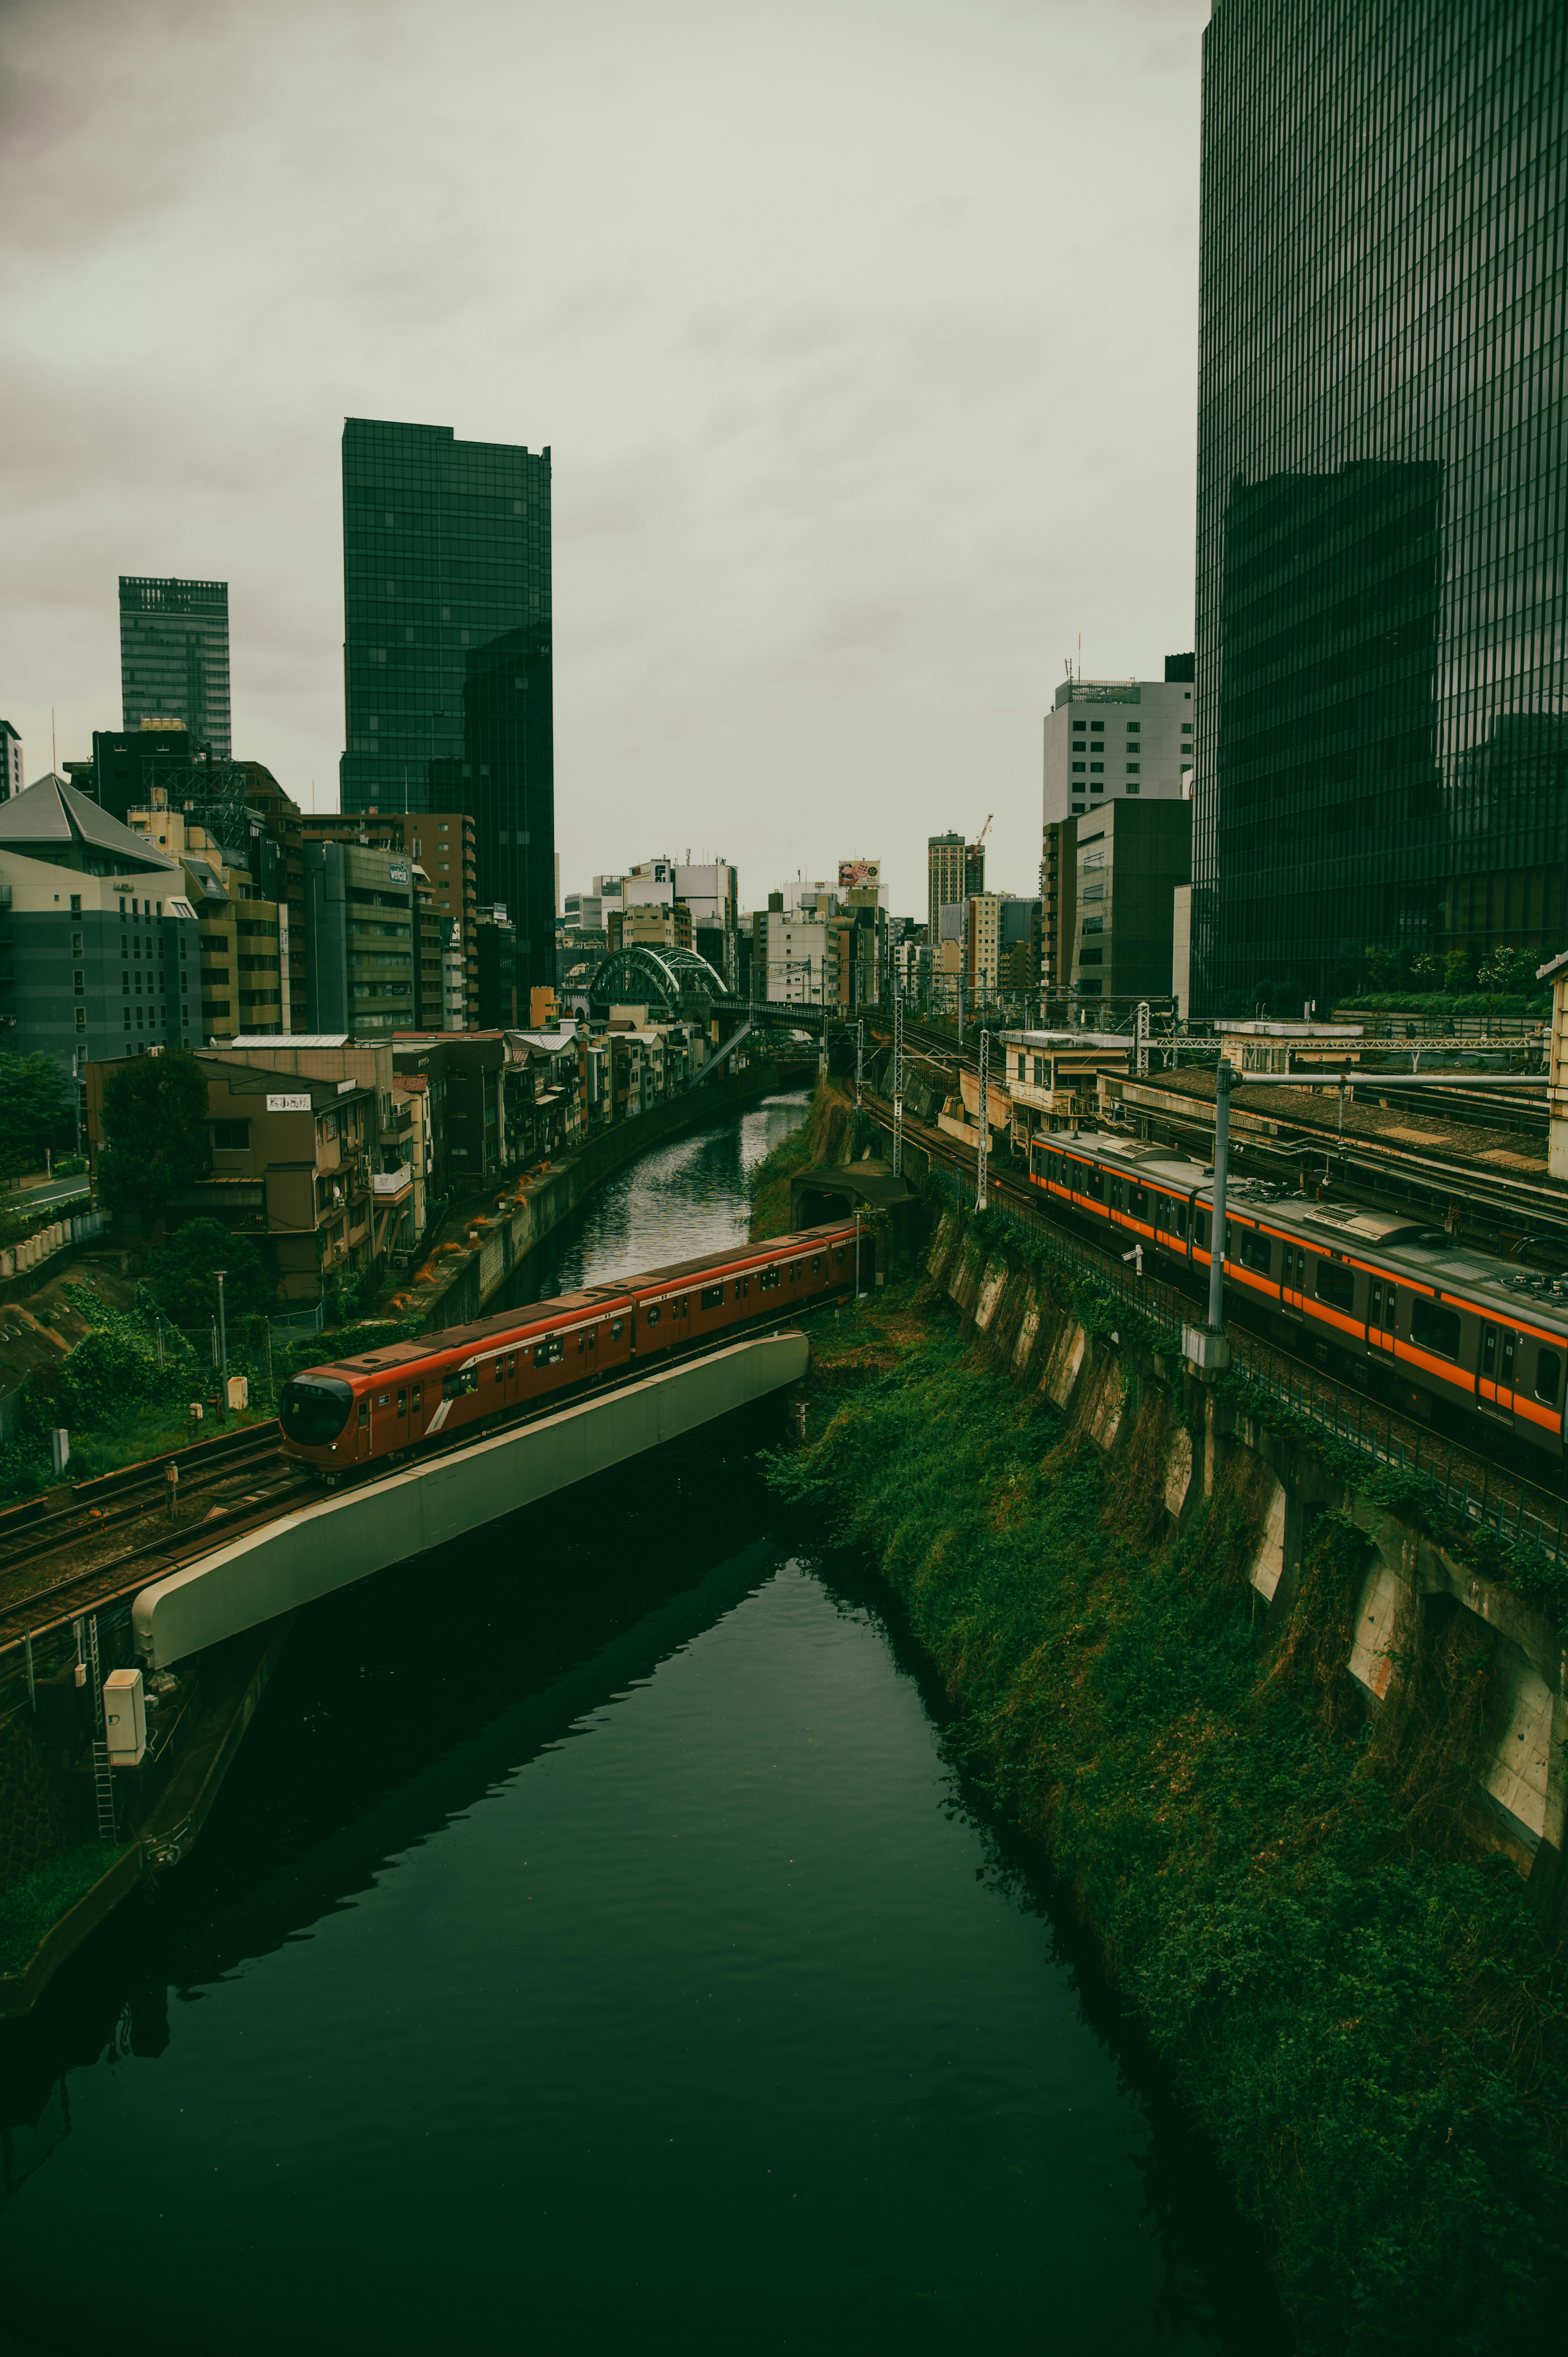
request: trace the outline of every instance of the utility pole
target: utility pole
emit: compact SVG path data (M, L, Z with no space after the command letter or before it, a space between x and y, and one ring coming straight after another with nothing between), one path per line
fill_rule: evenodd
M855 1104L857 1115L861 1113L863 1106L864 1041L864 1019L856 1020Z
M903 1113L903 999L901 990L896 989L894 998L893 1097L893 1146L892 1166L894 1177L901 1176Z
M958 1044L961 1049L964 1039L964 974L961 966L957 977L957 1009Z
M226 1383L227 1376L226 1329L225 1313L224 1283L227 1272L220 1269L213 1272L217 1279L219 1292L218 1309L220 1366L220 1382Z
M1221 1059L1217 1067L1215 1141L1211 1191L1212 1199L1208 1314L1208 1331L1211 1336L1223 1335L1223 1291L1227 1211L1227 1190L1229 1118L1232 1067L1227 1059Z
M980 1038L979 1087L979 1127L977 1147L977 1191L975 1208L977 1213L984 1213L988 1208L988 1156L989 1135L988 1105L988 1030L982 1028Z

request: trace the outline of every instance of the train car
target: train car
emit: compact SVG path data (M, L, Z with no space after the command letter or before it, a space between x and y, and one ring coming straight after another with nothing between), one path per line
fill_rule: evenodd
M1531 1448L1562 1463L1568 1406L1568 1281L1530 1275L1415 1218L1307 1198L1238 1178L1228 1187L1225 1273L1233 1300L1249 1302L1281 1340L1298 1349L1305 1339L1348 1374L1385 1392L1394 1386L1511 1429ZM1210 1173L1176 1152L1111 1134L1045 1135L1031 1140L1029 1179L1079 1219L1142 1243L1179 1267L1208 1273L1213 1243Z
M753 1326L777 1322L857 1286L860 1249L854 1223L836 1223L600 1286L304 1372L285 1383L278 1404L285 1454L335 1480L410 1456L421 1448L628 1373L712 1345Z

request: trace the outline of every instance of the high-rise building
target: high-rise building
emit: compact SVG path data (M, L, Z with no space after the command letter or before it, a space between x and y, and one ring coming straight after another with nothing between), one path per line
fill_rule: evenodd
M1189 654L1166 657L1164 681L1062 681L1044 726L1044 823L1048 825L1085 814L1108 798L1178 799L1190 792L1194 760L1193 657Z
M1568 141L1568 15L1552 0L1361 9L1312 0L1218 0L1204 38L1196 692L1197 759L1191 918L1194 1004L1200 1014L1326 996L1354 979L1369 946L1423 958L1563 945L1568 811L1562 585L1568 573L1560 196Z
M959 833L928 838L928 938L931 943L938 942L940 911L943 906L956 906L985 889L983 840L971 844Z
M207 744L219 760L228 761L231 752L231 700L228 585L223 583L120 576L119 591L124 729L136 731L146 719L180 721L190 735Z
M9 722L0 719L0 802L24 791L24 765L22 738Z
M451 429L349 418L343 434L346 745L339 770L344 813L464 811L474 818L479 904L502 909L516 931L519 963L533 985L553 982L554 877L551 623L551 454L508 445L458 441Z

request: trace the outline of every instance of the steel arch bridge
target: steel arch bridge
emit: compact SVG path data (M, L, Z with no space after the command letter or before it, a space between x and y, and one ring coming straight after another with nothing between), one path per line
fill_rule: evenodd
M682 1001L697 995L719 1004L728 1004L732 996L727 985L706 960L693 951L680 947L632 944L615 952L600 963L587 987L591 1012L603 1016L612 1005L647 1005L651 1019L674 1020L680 1016Z

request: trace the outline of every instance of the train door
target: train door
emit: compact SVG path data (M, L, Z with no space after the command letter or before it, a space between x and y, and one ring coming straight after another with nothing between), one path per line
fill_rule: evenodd
M596 1372L597 1359L598 1322L594 1322L578 1329L576 1341L577 1372L579 1379L591 1380Z
M1305 1287L1306 1256L1305 1248L1287 1243L1283 1248L1281 1289L1282 1307L1301 1318L1306 1315Z
M1477 1404L1487 1412L1511 1422L1514 1410L1515 1369L1518 1351L1518 1339L1515 1330L1490 1323L1482 1324L1477 1379Z
M358 1404L357 1454L358 1458L368 1458L371 1453L371 1399L370 1394L360 1394Z
M1370 1282L1367 1325L1367 1341L1373 1354L1392 1359L1395 1353L1395 1334L1398 1290L1395 1281L1374 1276Z
M423 1383L415 1382L410 1386L410 1404L409 1412L411 1438L415 1441L422 1437L424 1427L423 1394Z
M409 1386L405 1383L398 1387L392 1397L391 1447L399 1449L406 1448L412 1437L409 1409Z

